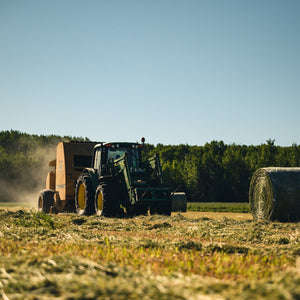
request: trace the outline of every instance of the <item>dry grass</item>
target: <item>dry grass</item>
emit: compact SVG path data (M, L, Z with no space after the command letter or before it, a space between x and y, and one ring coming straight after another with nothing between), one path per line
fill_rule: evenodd
M219 219L224 219L224 218L236 220L252 220L253 218L251 214L249 213L242 213L222 212L197 212L189 211L183 214L183 215L188 218L194 218L198 219L200 218ZM172 213L172 216L174 216L178 213Z
M79 217L73 214L46 215L27 210L3 209L0 213L0 294L5 299L47 299L51 298L64 299L265 299L299 299L300 295L300 223L280 223L254 222L249 214L215 213L198 213L190 212L182 214L174 213L171 217L155 216L144 216L127 219L88 217Z

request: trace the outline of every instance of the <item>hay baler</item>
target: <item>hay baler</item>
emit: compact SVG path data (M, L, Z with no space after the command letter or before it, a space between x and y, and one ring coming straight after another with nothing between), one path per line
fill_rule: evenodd
M93 149L97 143L93 142L61 142L57 145L56 154L56 159L49 162L49 166L53 168L47 175L46 184L46 188L40 192L38 199L38 209L47 213L51 211L56 212L75 212L74 192L76 180L85 168L91 166Z

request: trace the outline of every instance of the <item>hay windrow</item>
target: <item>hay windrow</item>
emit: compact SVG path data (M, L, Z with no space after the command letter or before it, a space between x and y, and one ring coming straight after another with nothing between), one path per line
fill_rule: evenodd
M291 221L300 221L300 168L281 168L271 167L269 168L260 168L253 174L250 185L249 192L249 201L252 214L255 220L268 220Z

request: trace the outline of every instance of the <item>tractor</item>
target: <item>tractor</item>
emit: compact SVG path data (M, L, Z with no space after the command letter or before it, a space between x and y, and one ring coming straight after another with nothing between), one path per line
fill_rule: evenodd
M164 185L164 183L159 156L157 155L148 160L143 162L141 153L142 145L137 143L119 142L113 143L100 143L94 147L93 159L91 168L85 168L77 181L75 188L75 204L76 210L79 215L85 214L86 215L96 214L100 216L116 216L125 213L129 215L147 214L149 209L151 214L157 213L158 214L171 215L172 203L170 189Z

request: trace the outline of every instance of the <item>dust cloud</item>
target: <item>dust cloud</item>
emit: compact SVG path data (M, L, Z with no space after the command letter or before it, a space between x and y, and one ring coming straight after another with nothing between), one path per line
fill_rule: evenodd
M19 203L28 207L37 208L38 198L39 192L44 189L45 190L47 173L54 168L49 166L49 162L55 159L56 155L56 145L52 145L33 149L26 155L27 157L25 161L30 161L30 164L26 163L22 166L22 161L15 170L10 170L9 174L0 174L0 202L4 202Z

